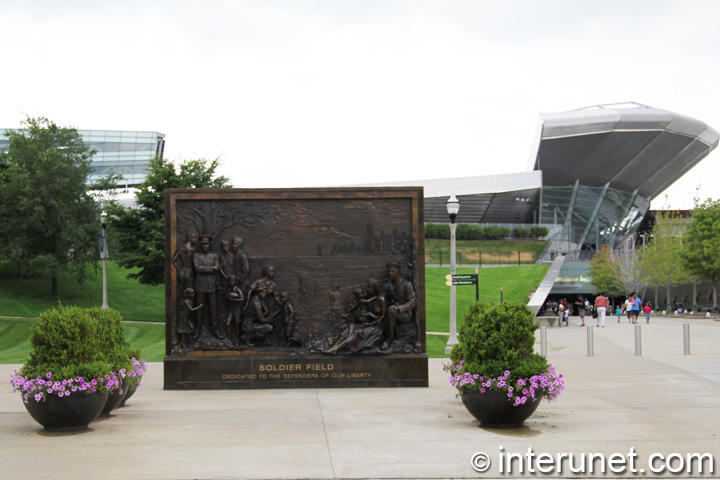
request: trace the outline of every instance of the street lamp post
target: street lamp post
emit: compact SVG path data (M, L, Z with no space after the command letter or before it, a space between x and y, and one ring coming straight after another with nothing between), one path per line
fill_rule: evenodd
M102 235L101 256L103 264L102 281L103 296L102 303L102 309L107 309L109 308L107 300L107 247L106 233L107 225L106 223L107 219L107 215L104 210L103 210L100 216L102 229Z
M460 205L458 200L453 193L445 204L450 218L451 244L451 276L456 275L456 229L457 227L456 220ZM458 344L456 320L456 286L451 283L450 290L450 332L448 341L446 345L445 353L449 354L453 346Z

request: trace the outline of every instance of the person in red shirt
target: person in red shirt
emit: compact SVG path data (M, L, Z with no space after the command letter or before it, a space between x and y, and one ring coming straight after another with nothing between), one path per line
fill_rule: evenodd
M649 324L650 320L650 314L652 310L652 308L650 304L650 302L646 302L645 306L643 308L646 318L646 323Z
M597 327L605 327L605 323L608 301L604 295L600 294L595 298L594 306L597 313L597 317L596 322Z

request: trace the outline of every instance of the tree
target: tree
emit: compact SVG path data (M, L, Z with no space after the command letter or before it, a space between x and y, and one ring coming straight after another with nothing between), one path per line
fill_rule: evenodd
M114 259L121 266L128 269L139 269L128 274L128 278L136 278L141 284L156 285L164 283L165 273L164 194L165 188L225 188L230 186L228 179L222 176L215 178L215 172L219 164L219 159L210 160L202 159L184 161L177 170L172 162L157 157L149 162L147 177L135 195L136 208L125 208L113 201L107 206L112 243L114 244Z
M613 253L609 245L602 245L601 249L590 262L590 267L589 272L592 277L591 283L595 288L597 292L603 293L609 297L614 297L626 293L620 280L621 276L620 267L617 257Z
M651 233L649 242L641 252L642 269L649 285L655 287L656 296L655 303L658 304L657 295L658 288L666 288L667 310L672 310L670 291L672 286L687 283L690 278L680 256L682 245L682 226L679 218L673 218L665 212L661 213L655 220Z
M640 297L644 296L644 291L648 285L645 279L646 272L643 269L643 265L638 251L634 249L626 249L617 251L616 260L618 266L619 276L619 281L622 287L622 291L627 297L633 292L637 292Z
M711 281L713 286L713 308L717 308L717 281L720 276L720 234L720 202L709 199L694 208L691 222L683 236L683 247L680 255L688 271L701 279Z
M69 270L79 282L83 282L93 265L98 265L99 207L87 193L92 153L76 129L60 127L44 117L32 118L28 117L22 123L27 127L21 130L6 132L9 142L7 152L0 154L0 203L3 207L0 213L0 237L3 243L3 264L19 276L49 275L51 280L50 298L58 298L58 273Z

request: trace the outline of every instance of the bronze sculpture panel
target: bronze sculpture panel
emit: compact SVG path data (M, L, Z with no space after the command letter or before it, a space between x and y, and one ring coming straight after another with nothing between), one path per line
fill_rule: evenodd
M347 357L374 355L425 358L424 257L421 187L368 189L176 190L166 190L166 362L183 358L185 369L191 359L201 360L216 356L244 358L266 355L317 357Z

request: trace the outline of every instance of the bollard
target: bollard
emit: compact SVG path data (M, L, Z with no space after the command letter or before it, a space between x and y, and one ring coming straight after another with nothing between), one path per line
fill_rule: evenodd
M593 328L592 326L588 326L587 328L586 326L587 336L587 356L591 356L590 357L594 356L593 339Z
M684 355L690 355L690 324L685 323L684 325L683 323L683 330L684 350Z
M541 326L541 355L545 357L547 357L547 327L545 326Z
M637 324L635 326L635 355L637 356L641 356L642 354L641 341L641 325Z

